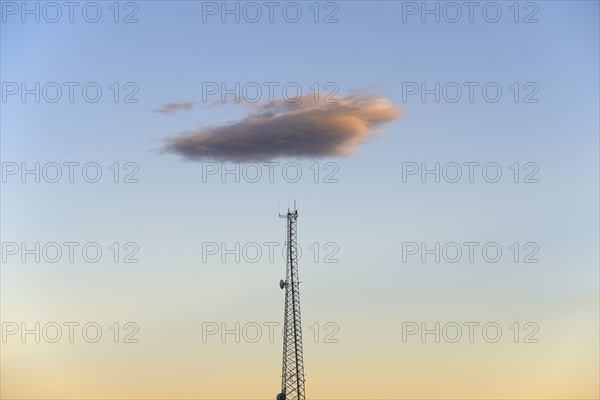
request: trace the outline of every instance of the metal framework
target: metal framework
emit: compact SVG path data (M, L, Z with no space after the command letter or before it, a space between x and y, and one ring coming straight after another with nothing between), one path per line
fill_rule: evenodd
M287 251L286 280L280 282L280 287L285 289L285 302L283 348L282 381L281 391L276 400L305 400L305 383L303 359L301 318L299 288L297 250L297 220L298 214L297 210L292 211L288 210L287 214L279 217L287 219Z

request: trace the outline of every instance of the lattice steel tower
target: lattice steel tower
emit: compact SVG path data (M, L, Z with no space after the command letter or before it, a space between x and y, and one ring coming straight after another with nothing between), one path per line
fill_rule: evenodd
M282 384L281 391L277 396L277 400L305 400L305 384L303 360L301 320L299 288L297 250L297 220L298 214L297 210L292 211L288 210L287 214L279 217L287 219L287 252L286 281L280 280L280 288L285 290L285 302L283 346Z

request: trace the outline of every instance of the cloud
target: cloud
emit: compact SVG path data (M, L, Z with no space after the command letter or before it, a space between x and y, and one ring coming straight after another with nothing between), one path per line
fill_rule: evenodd
M179 111L189 111L195 106L195 102L175 102L171 103L168 103L162 106L161 108L152 110L155 112L163 114L173 114Z
M253 106L250 115L236 122L193 130L187 130L166 139L162 152L177 154L188 160L197 161L207 160L244 162L273 160L279 158L310 158L334 156L346 156L353 153L358 145L372 138L374 129L399 118L402 112L387 99L360 92L353 92L348 95L337 97L337 103L314 102L313 96L306 96L293 103L280 99L270 103Z

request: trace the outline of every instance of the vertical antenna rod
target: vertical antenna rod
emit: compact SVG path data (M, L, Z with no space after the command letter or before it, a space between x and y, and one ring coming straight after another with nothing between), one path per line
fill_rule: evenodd
M287 219L287 232L286 236L287 244L286 281L280 280L280 287L285 290L284 334L283 341L282 386L281 391L277 396L277 400L305 400L305 384L303 360L301 319L300 306L297 252L297 221L298 213L295 208L293 212L288 209L287 214L279 217Z

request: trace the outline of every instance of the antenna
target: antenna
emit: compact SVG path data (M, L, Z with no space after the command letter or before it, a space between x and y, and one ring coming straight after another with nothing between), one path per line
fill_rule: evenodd
M286 232L287 242L286 280L280 280L279 284L280 288L285 290L284 332L283 338L282 386L281 391L277 396L277 400L305 400L305 382L302 343L302 335L300 305L298 267L297 236L297 221L298 213L296 209L296 203L294 200L294 211L288 210L287 214L279 216L287 219L287 228Z

